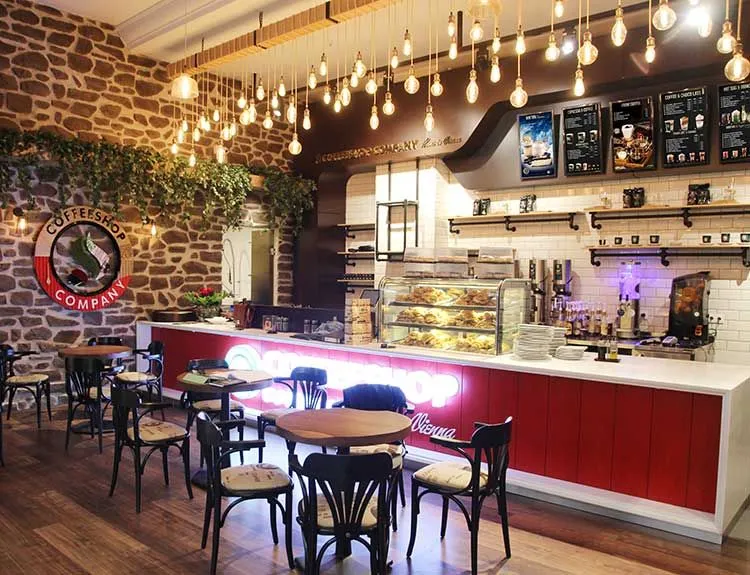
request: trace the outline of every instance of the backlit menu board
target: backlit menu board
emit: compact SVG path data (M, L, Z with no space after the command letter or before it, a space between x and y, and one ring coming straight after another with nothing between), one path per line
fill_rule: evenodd
M613 167L615 172L651 170L656 168L654 144L653 102L650 96L638 99L621 101L611 103Z
M663 139L662 152L662 165L668 168L704 164L708 163L708 110L706 88L696 88L661 94L661 115Z
M600 174L604 172L603 165L601 126L601 112L599 103L586 105L563 110L563 126L565 154L564 158L566 175L571 176L575 175Z
M522 180L538 178L556 177L557 171L555 152L554 126L553 122L554 118L552 111L529 114L519 115L518 119L520 164Z
M748 161L748 148L750 148L750 83L739 83L719 87L719 118L720 162L724 163L743 162Z

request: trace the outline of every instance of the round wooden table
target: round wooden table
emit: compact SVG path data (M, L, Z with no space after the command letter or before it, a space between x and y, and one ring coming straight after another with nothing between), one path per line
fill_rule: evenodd
M65 348L59 351L59 356L65 358L85 358L108 359L123 359L132 356L132 348L126 346L106 345L91 345L93 346L84 345Z

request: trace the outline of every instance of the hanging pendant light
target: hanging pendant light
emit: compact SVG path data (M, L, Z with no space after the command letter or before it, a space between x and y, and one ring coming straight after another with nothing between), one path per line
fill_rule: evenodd
M375 104L371 108L371 114L369 120L369 125L372 130L377 130L379 126L378 108Z
M560 49L557 44L556 36L554 32L550 32L548 39L548 46L545 52L545 59L550 62L553 62L558 60L560 56Z
M469 82L466 89L466 99L470 104L474 104L478 100L479 92L479 87L477 81L477 74L476 69L472 68L469 74Z
M501 42L499 28L495 27L494 35L492 40L491 49L493 54L499 54L501 47Z
M248 109L244 109L241 113L239 117L239 121L241 125L246 126L250 124L251 122L250 117L250 113Z
M331 90L329 85L326 85L324 89L323 101L325 105L330 105L330 104L332 100Z
M194 151L191 151L191 153L188 159L188 163L190 168L195 167L196 163L197 163L197 159ZM155 225L156 224L152 224L152 235L155 235L155 229L154 231Z
M456 33L456 19L453 11L451 11L448 18L447 30L448 36L452 38Z
M279 96L278 92L275 88L272 92L270 102L271 107L276 111L279 107L280 103L279 102Z
M501 79L501 70L499 64L499 58L497 55L493 55L491 60L490 81L493 83L498 83Z
M366 93L370 95L374 95L377 91L377 83L374 72L370 71L368 74L368 79L365 85L365 89Z
M305 107L303 114L303 118L302 125L303 129L308 130L312 129L311 128L311 120L310 111L308 107Z
M655 48L656 44L655 43L655 39L652 35L647 38L646 45L645 58L646 62L650 64L654 62L656 54Z
M618 0L618 5L615 12L615 21L611 30L611 39L613 44L618 47L623 46L626 40L627 32L627 28L624 21L624 12L621 4L621 0Z
M448 55L451 60L456 60L458 54L458 50L457 39L454 35L451 39L449 46L449 51Z
M514 89L510 96L510 102L514 107L519 108L525 106L528 100L528 95L523 87L523 80L519 76L516 80Z
M320 62L319 65L318 70L320 74L324 78L328 76L328 69L327 58L325 52L323 52L321 56Z
M260 78L258 84L256 88L256 98L259 102L264 100L265 96L265 90L263 84L262 78Z
M293 96L290 96L287 106L286 112L286 116L288 123L293 124L296 122L297 116L297 109L294 98Z
M180 126L180 130L183 132L187 132L189 128L189 125L187 119L183 119Z
M573 37L563 30L561 42L561 51L563 55L568 55L572 54L575 50L575 42Z
M292 139L288 146L289 153L295 156L300 154L302 150L302 145L299 141L297 132L295 131L293 134Z
M443 86L441 82L440 75L437 71L433 75L433 81L430 90L432 96L437 97L441 96L444 90Z
M415 74L414 67L410 65L409 72L407 78L404 83L404 89L408 94L413 95L417 93L420 87L420 83Z
M432 105L428 104L426 110L424 121L424 125L425 131L429 133L433 131L435 124Z
M722 34L717 43L717 51L722 54L729 54L733 53L736 45L736 39L733 34L732 28L732 24L730 20L725 20L722 26Z
M210 123L208 129L207 129L206 125L208 122L206 116L202 114L199 118L198 123L199 127L205 132L210 130Z
M386 91L384 102L382 108L385 115L389 116L394 114L395 110L395 105L392 99L392 95L390 91Z
M176 99L184 101L194 100L199 94L199 89L196 80L184 73L182 73L172 81L171 88L171 96Z
M232 138L236 136L237 132L237 125L236 121L233 120L230 125L230 137Z
M469 35L471 40L476 43L480 41L483 37L484 33L483 29L479 20L475 19L470 29Z
M337 92L334 102L333 109L336 114L340 113L342 109L342 105L341 94Z
M237 100L237 105L239 109L244 110L247 104L247 100L244 93L242 93Z
M226 160L227 149L223 145L219 144L214 149L216 161L220 164L225 164Z
M172 155L177 155L179 151L179 147L176 141L173 140L173 141L170 147L170 151Z
M736 44L733 56L726 65L724 69L725 75L731 82L740 82L745 80L750 74L750 61L744 56L742 43L739 39Z
M677 17L675 12L669 5L667 0L659 0L659 5L652 18L652 23L655 28L660 31L665 31L670 29L675 24Z
M248 115L249 123L253 123L256 121L257 117L257 111L256 107L255 102L252 98L249 103L247 111L248 111Z
M555 0L554 5L554 11L555 17L559 19L563 17L564 13L564 1L562 0Z
M394 46L391 53L390 64L391 69L396 69L399 65L398 51L397 50L395 46Z
M593 64L596 60L598 56L598 50L592 40L592 34L590 30L586 30L583 35L583 42L578 51L578 58L581 65L585 66Z
M270 109L267 109L266 112L262 125L264 129L269 130L273 128L273 120L272 115Z
M285 75L281 74L280 78L277 92L278 96L282 97L282 98L286 96L286 88L284 80L284 76Z
M342 83L342 88L341 92L340 97L341 104L345 107L351 103L351 92L349 88L349 80L345 77Z
M220 133L221 137L224 141L228 141L231 139L230 128L228 124L225 124Z
M404 41L402 51L403 55L408 58L412 55L412 41L410 32L407 27L404 36Z
M361 52L358 50L356 57L355 63L354 65L357 76L361 79L366 75L367 71L367 67L363 61Z
M200 128L196 126L193 131L192 134L192 141L195 143L199 142L201 137L201 133Z
M308 78L308 85L309 89L314 90L317 86L318 82L314 64L313 66L312 64L311 69Z
M182 130L178 130L176 136L176 140L178 144L183 144L185 140L185 134Z
M526 46L524 32L520 25L519 25L516 38L515 49L516 54L519 55L526 53Z
M585 87L583 75L583 71L579 63L575 72L574 81L574 87L573 92L576 97L580 97L584 95L585 91Z
M357 73L355 68L353 67L350 78L350 87L353 89L358 87L359 83L359 77Z

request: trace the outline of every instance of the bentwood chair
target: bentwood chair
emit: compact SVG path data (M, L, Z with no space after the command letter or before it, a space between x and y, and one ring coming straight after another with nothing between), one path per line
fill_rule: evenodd
M411 416L414 412L414 406L408 403L402 390L398 387L380 384L358 384L343 390L343 400L334 404L333 407L341 407L371 411L389 411ZM404 461L407 451L403 440L392 444L379 444L370 446L352 447L349 452L356 455L378 453L388 453L392 458L394 477L394 488L398 488L400 494L402 507L406 505L403 473ZM392 506L391 513L394 531L398 530L396 507L398 502L396 496L390 498Z
M115 445L112 476L109 497L113 496L117 482L122 453L125 446L132 451L135 470L136 498L136 512L141 513L142 479L146 464L153 453L157 451L161 452L165 484L169 486L168 451L171 446L179 450L183 460L185 481L189 498L193 499L190 474L190 433L184 428L175 424L147 417L153 411L167 408L170 404L160 403L144 403L136 391L124 389L116 385L112 389L112 409L115 432ZM143 449L147 453L142 457Z
M301 527L305 550L305 575L318 575L324 554L334 543L349 546L353 540L363 544L370 553L370 567L372 575L385 575L387 571L387 560L389 541L389 498L393 492L390 486L392 474L392 459L387 453L377 453L369 455L328 455L312 453L301 466L296 455L290 456L290 467L300 478L302 498L298 506L298 522ZM317 541L319 535L331 537L318 550Z
M135 390L144 390L147 394L149 403L152 401L155 395L158 402L163 402L164 344L159 341L152 341L145 350L134 350L134 353L138 355L143 359L148 362L148 368L146 372L136 371L123 371L115 376L116 383L120 386Z
M210 574L214 575L216 571L221 530L228 514L235 506L245 501L265 499L269 503L272 540L276 546L278 542L277 521L277 507L281 512L285 529L285 541L287 558L290 569L294 569L294 562L292 546L292 527L293 483L288 474L275 465L259 463L230 467L225 467L234 453L264 446L264 442L256 440L240 441L224 441L220 430L243 425L244 421L215 422L206 413L200 412L197 416L198 438L206 458L208 478L201 548L205 549L207 542L210 523L213 516L212 550ZM230 497L235 499L222 511L222 497ZM284 504L279 500L283 495L285 500Z
M441 540L446 534L449 501L454 502L463 513L471 534L471 571L473 575L477 574L478 536L481 508L486 498L495 495L501 519L506 558L511 556L506 495L506 476L508 465L508 449L511 438L512 417L508 417L504 423L491 425L475 423L475 430L470 441L465 441L435 436L430 437L430 441L438 445L455 451L466 459L468 463L452 462L441 462L429 465L414 473L412 480L412 509L411 534L406 557L411 557L416 539L420 500L425 494L432 493L442 496ZM470 497L470 512L466 507L459 497ZM487 466L487 473L481 470L483 458ZM467 448L474 451L473 456L466 452Z
M90 337L87 343L90 346L100 345L117 346L123 346L123 341L121 337L111 336L101 336L97 337ZM105 362L104 375L109 380L125 369L122 358L109 362Z
M65 451L68 451L71 433L84 433L73 429L73 418L77 411L82 408L85 416L89 418L89 429L91 437L94 438L94 429L97 429L98 437L99 453L102 453L103 431L103 404L109 401L103 396L103 374L105 367L101 360L94 358L66 358L66 367L65 384L68 403L66 430Z
M7 413L7 419L10 419L13 401L16 393L19 389L27 391L35 400L38 428L41 428L41 416L42 396L46 397L47 412L50 422L52 418L50 399L50 377L45 374L32 372L16 375L14 367L16 362L24 357L35 354L35 352L20 352L7 345L0 345L0 404L4 401L7 395L8 400Z
M278 383L288 388L291 392L291 402L289 408L280 408L263 411L257 418L257 431L259 440L263 440L265 436L265 430L269 427L275 427L276 420L283 415L298 410L300 405L298 395L302 395L301 407L306 410L317 409L325 409L327 401L327 393L323 388L327 383L327 373L323 369L308 367L298 367L293 369L290 377L274 378L274 383ZM263 462L263 449L259 449L259 461Z

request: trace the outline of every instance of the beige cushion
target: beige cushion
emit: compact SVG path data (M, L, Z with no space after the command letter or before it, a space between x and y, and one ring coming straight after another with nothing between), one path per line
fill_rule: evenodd
M298 411L297 409L293 408L279 408L265 411L261 413L261 416L267 420L275 422L278 418L284 415Z
M394 470L403 466L403 457L405 453L404 445L380 444L369 446L357 446L349 448L352 455L369 455L379 453L387 453L391 456Z
M116 379L123 382L128 383L145 383L151 381L155 381L158 379L151 374L140 372L133 372L129 371L127 372L123 372L117 375L116 374Z
M214 399L212 400L201 400L193 403L193 407L198 410L203 411L221 412L221 399ZM245 406L238 401L230 400L230 410L244 410Z
M48 380L49 376L43 374L37 373L28 373L30 374L16 375L6 378L6 385L33 385Z
M291 481L289 475L277 466L266 463L252 464L226 468L221 470L221 480L224 487L230 491L257 491L281 489L290 485Z
M426 466L414 473L414 478L424 483L447 489L462 490L470 486L472 473L471 467L468 463L454 462L441 462ZM487 482L487 473L481 472L479 482L480 487L484 487Z
M151 443L159 443L167 441L184 439L188 434L185 428L175 424L154 419L147 417L143 417L139 423L139 434L141 441ZM128 435L131 440L134 439L133 428L128 428Z
M111 398L111 386L108 384L102 386L102 398ZM97 388L92 386L89 390L89 397L95 400L97 396Z
M317 521L318 527L325 529L334 529L334 521L330 507L324 495L320 494L317 497ZM366 530L374 528L377 524L377 491L376 491L368 508L363 515L362 524L362 528ZM302 502L300 502L299 512L302 513Z

